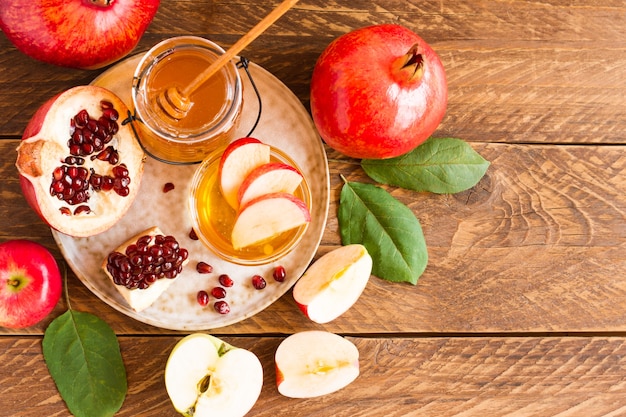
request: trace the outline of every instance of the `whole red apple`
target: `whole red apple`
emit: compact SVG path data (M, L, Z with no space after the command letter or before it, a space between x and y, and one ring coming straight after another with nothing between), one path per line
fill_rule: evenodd
M0 27L7 37L19 50L35 59L48 63L66 67L89 69L101 68L122 58L133 50L157 11L161 0L2 0L0 4Z
M0 244L0 276L2 280L0 287L0 326L12 328L23 328L31 326L39 322L49 314L59 301L62 289L62 281L60 272L54 256L43 246L35 242L27 240L9 240Z
M316 64L312 75L310 104L314 122L321 136L330 147L348 156L356 158L380 159L398 156L411 151L428 138L438 127L445 113L447 102L447 86L444 69L440 59L430 46L419 36L403 26L392 24L383 24L358 29L337 38L323 51Z

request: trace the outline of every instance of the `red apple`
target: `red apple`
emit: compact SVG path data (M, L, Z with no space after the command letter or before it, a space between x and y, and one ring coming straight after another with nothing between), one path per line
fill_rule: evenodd
M259 166L270 162L270 146L255 138L249 137L244 137L231 142L224 151L220 160L218 171L218 176L220 189L224 198L230 206L235 209L239 209L238 195L239 189L244 180L253 170Z
M0 5L0 27L7 37L19 50L35 59L48 63L66 67L90 69L101 68L122 58L133 50L158 10L160 0L73 0L51 1L15 0L1 0Z
M440 59L430 46L416 34L403 26L392 24L383 24L358 29L337 38L323 51L314 68L311 83L311 110L314 122L321 136L330 147L350 157L374 159L390 158L407 153L426 140L436 129L443 118L447 103L447 85L444 70Z
M0 276L4 282L0 286L0 326L12 328L23 328L31 326L41 321L53 310L60 298L62 289L62 281L60 272L54 256L43 246L35 242L26 240L11 240L0 243Z
M302 200L288 193L272 193L263 195L246 203L240 210L234 224L231 237L232 244L235 249L240 249L269 240L286 231L305 225L311 221L311 216L307 206Z
M293 193L301 183L303 178L301 173L297 169L290 165L278 162L270 162L254 169L244 180L239 188L238 195L239 204L242 205L251 200L264 194L279 192Z

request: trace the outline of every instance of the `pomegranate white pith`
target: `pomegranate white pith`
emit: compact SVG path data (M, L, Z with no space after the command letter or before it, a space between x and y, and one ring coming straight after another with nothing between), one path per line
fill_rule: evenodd
M122 123L128 116L128 108L115 94L103 88L94 86L79 86L68 90L52 98L38 109L25 129L22 141L17 149L17 167L23 192L29 204L52 228L71 236L82 237L98 234L112 227L129 209L138 191L142 175L145 156L129 123ZM98 143L95 148L85 145L84 150L77 150L72 138L82 126L82 122L75 122L88 113L90 127L84 130L93 136L93 132L112 122L106 143ZM52 185L59 181L59 190L71 183L74 190L85 195L80 198L61 198ZM69 182L63 179L70 176L69 169L73 174ZM97 121L107 114L108 120ZM102 178L108 183L102 187Z

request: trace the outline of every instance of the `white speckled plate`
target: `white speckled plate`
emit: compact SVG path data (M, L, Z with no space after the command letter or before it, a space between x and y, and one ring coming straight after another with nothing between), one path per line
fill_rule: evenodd
M303 239L293 251L281 260L265 266L240 266L223 261L199 242L188 238L192 225L187 206L187 197L192 176L198 165L177 166L165 164L148 157L139 194L128 213L111 229L101 234L87 238L75 238L53 231L53 235L65 258L75 273L88 288L110 306L139 321L162 328L187 331L214 329L232 324L252 316L270 305L288 291L305 270L315 254L321 240L327 219L330 195L328 164L323 146L308 113L297 98L282 82L260 67L251 63L250 70L263 100L263 109L260 122L252 135L290 155L299 166L310 183L312 198L312 220ZM164 233L174 235L190 253L190 263L164 294L151 307L137 313L129 307L100 268L103 260L109 252L135 234L156 224ZM134 56L110 68L92 82L114 91L132 108L131 87L133 72L141 56ZM227 272L237 283L228 290L226 299L232 310L228 315L219 315L212 307L212 303L203 309L196 301L196 293L202 289L209 290L218 284L218 275ZM244 108L238 136L245 136L253 124L258 112L258 102L245 72L240 70L244 86ZM271 276L275 266L280 264L285 267L289 277L282 283L275 282ZM265 277L268 285L262 290L254 290L249 279L256 273ZM213 265L214 273L202 275L196 272L195 265L201 260ZM174 190L164 194L162 185L171 181L175 186Z

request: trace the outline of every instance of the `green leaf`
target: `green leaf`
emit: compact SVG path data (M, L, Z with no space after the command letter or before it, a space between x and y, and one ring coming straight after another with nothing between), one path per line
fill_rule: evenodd
M417 191L427 191L440 194L452 194L466 190L477 184L484 175L490 163L477 153L463 140L452 138L430 138L411 152L395 158L379 160L362 160L361 164L367 175L378 182Z
M77 417L98 417L113 416L120 408L125 398L127 390L126 372L122 359L117 338L112 329L102 320L91 314L69 310L54 320L45 331L43 342L43 354L50 373L62 397L73 415Z
M346 182L342 188L338 213L341 239L343 245L358 243L364 245L372 257L373 261L372 273L380 278L395 282L407 282L415 285L427 266L428 256L425 240L419 221L409 208L394 198L385 190L374 185L355 182Z

